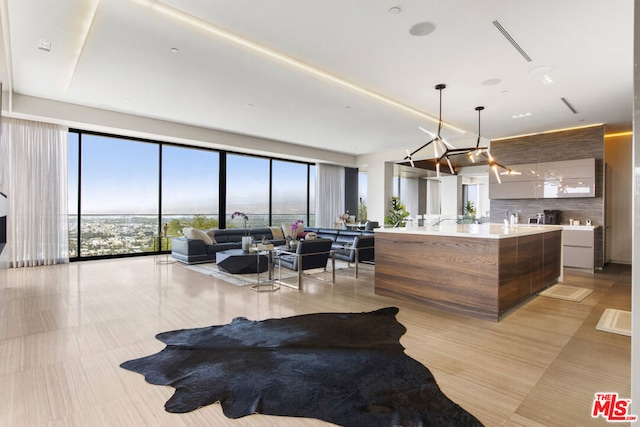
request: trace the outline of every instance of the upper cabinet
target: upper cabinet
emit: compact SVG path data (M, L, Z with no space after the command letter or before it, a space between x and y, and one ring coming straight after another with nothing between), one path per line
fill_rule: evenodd
M565 161L541 163L538 164L538 173L537 198L564 198L587 197L595 197L595 158Z
M500 183L493 170L489 170L489 195L490 199L513 199L536 198L536 176L537 164L522 164L512 168L512 169L520 174L506 174L498 169L500 179Z
M489 199L511 199L595 197L595 158L532 164L513 165L512 169L521 173L520 175L500 175L501 185L494 173L490 170L489 175L490 182L489 191Z

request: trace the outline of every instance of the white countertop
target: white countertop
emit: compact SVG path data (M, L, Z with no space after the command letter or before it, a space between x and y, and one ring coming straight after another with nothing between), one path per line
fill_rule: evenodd
M488 238L496 239L514 237L541 233L568 228L592 229L595 227L579 226L540 225L536 224L520 224L507 227L497 224L441 224L434 226L430 226L390 228L383 228L375 229L375 233L389 233L442 236Z

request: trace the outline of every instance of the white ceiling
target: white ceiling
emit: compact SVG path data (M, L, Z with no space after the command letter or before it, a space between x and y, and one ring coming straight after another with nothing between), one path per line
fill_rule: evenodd
M482 105L482 135L491 139L599 123L617 130L631 130L633 91L633 0L493 0L489 3L476 0L328 0L311 2L307 0L163 0L2 0L4 51L2 78L5 89L21 94L321 148L356 155L406 148L413 150L429 139L417 126L435 131L438 125L426 116L438 117L438 83L445 83L442 112L444 121L467 132L460 132L445 126L443 136L454 142L475 139L478 125L476 106ZM283 62L215 34L219 28L315 69L358 86L356 90ZM421 37L410 35L409 28L423 20L435 24L435 32ZM531 58L529 63L495 27L496 19ZM547 65L554 84L546 84L529 70ZM39 39L52 41L49 53L38 48ZM387 102L361 92L363 88L383 96ZM578 112L574 115L561 100L563 96ZM482 84L493 79L500 79L496 85ZM391 7L400 7L400 13L390 13ZM532 115L515 119L511 116L527 113Z

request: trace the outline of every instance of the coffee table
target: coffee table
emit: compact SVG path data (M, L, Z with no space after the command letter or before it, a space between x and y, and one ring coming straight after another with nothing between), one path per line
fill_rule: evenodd
M241 249L232 249L228 250L222 251L216 253L216 263L219 269L228 273L235 274L247 274L264 272L268 270L268 256L265 254L260 254L256 252L245 252Z

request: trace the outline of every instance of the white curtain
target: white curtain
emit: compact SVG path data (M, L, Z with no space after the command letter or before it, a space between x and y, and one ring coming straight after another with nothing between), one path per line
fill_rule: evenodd
M9 267L22 267L55 264L68 262L68 212L67 195L68 129L62 126L2 117L2 135L0 141L0 191L7 195L8 201L7 230L7 245L3 254Z
M343 167L324 164L316 164L316 227L327 228L332 228L337 219L340 215L345 213L345 172Z
M401 178L401 187L400 194L401 203L405 204L406 211L410 213L410 218L414 219L420 214L419 209L419 180L416 178ZM415 224L417 227L417 222Z

